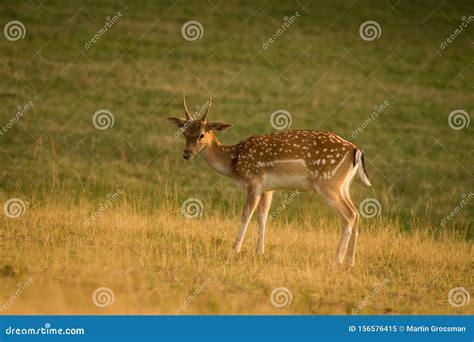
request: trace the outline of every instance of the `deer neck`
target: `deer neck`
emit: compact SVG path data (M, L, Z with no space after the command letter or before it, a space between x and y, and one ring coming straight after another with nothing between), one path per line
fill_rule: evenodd
M232 163L235 146L229 146L223 145L216 137L212 142L210 146L202 153L203 157L210 166L219 173L230 177L232 172Z

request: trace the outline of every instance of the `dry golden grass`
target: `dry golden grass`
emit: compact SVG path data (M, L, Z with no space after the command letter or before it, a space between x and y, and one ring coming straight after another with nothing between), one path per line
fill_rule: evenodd
M209 282L194 300L182 310L180 314L348 314L368 296L373 296L359 314L474 314L472 303L459 308L450 307L447 300L449 290L460 285L472 292L474 255L472 244L450 235L435 239L415 229L416 233L400 233L395 224L380 219L362 221L357 262L354 268L332 268L331 263L340 235L339 223L327 214L317 222L293 223L287 224L278 218L268 227L266 256L256 256L256 222L251 223L241 256L231 257L230 250L238 224L238 217L226 220L216 213L206 212L203 218L187 219L181 215L179 203L163 202L155 213L148 214L134 210L131 202L124 199L102 213L93 224L87 226L83 223L97 208L86 201L80 201L76 207L67 207L59 201L43 200L40 206L31 205L19 219L0 218L6 234L2 260L0 298L4 304L15 292L16 286L30 277L34 282L2 313L13 314L173 314L201 284ZM290 305L281 309L271 306L270 292L277 287L287 287L294 297ZM114 304L99 309L92 303L92 292L99 287L109 287L115 295ZM385 280L389 282L374 295L374 289Z

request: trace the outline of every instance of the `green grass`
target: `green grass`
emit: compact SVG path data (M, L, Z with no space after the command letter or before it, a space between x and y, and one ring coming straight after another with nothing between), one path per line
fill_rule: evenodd
M21 20L27 28L27 38L16 42L1 39L1 122L8 122L19 106L33 100L35 107L1 138L2 188L8 193L16 191L21 193L61 191L86 192L94 199L121 185L139 191L149 192L158 187L175 184L186 191L185 196L215 189L217 204L235 193L220 192L230 183L212 174L201 160L192 165L180 159L182 141L173 138L174 129L163 120L166 115L181 115L180 92L187 91L189 106L202 105L209 94L215 97L210 118L234 123L234 127L221 138L227 143L235 143L249 135L272 131L268 118L275 109L284 108L293 114L293 128L332 130L352 140L366 151L369 171L378 197L385 198L384 213L405 218L422 214L434 224L457 204L472 182L472 170L468 166L472 158L473 144L469 128L454 132L447 124L447 114L455 109L471 110L473 101L472 82L472 31L470 27L443 51L438 47L459 25L461 16L472 12L473 6L468 1L443 6L422 23L435 7L434 2L401 4L390 12L388 5L375 2L345 2L329 7L313 1L305 10L299 5L265 5L246 22L257 6L250 1L239 5L221 4L216 12L196 4L134 1L128 9L119 4L72 3L68 6L48 2L35 11L32 3L3 2L0 9L5 20ZM359 37L359 24L368 19L377 21L383 30L380 39L368 43ZM92 114L103 107L115 115L114 128L99 132L91 124ZM204 28L203 39L188 43L181 35L181 25L188 20L199 20ZM390 107L353 140L350 134L369 117L373 106L389 101ZM265 51L261 46L282 24L284 16L292 16L298 10L301 16ZM88 50L83 47L103 26L107 17L119 12L124 16ZM465 231L473 209L457 217L455 224ZM356 185L356 197L360 199L373 193Z

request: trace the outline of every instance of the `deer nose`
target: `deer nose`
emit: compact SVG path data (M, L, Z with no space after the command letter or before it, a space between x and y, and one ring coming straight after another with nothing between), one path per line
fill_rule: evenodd
M185 150L183 153L183 158L187 160L189 160L190 159L192 154L191 151Z

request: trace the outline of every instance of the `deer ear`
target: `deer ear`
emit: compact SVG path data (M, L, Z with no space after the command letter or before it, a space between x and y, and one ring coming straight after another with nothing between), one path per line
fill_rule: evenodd
M222 131L232 126L231 124L220 123L218 122L214 122L212 123L208 123L208 125L209 129L217 131Z
M183 127L185 125L186 121L186 120L181 119L174 117L167 117L166 119L168 120L179 128Z

